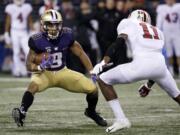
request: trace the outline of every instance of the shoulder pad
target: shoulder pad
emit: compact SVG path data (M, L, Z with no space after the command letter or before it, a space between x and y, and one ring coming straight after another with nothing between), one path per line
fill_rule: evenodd
M176 6L180 7L180 3L176 3Z
M63 27L62 32L65 33L72 33L72 29L67 27Z
M165 12L162 10L166 10L167 5L166 4L162 4L158 6L156 10L156 12Z
M124 19L119 23L117 28L120 27L127 27L127 26L131 20L129 19Z
M41 38L42 38L42 33L39 33L35 34L31 36L33 40L37 40Z
M12 4L8 4L5 8L5 12L8 13L9 13L9 9L10 10L13 8L13 4L11 3Z
M9 4L5 7L11 7L15 5L12 3Z
M124 18L126 19L121 19L123 20L119 23L123 23L124 24L129 22L130 21L132 20L130 19Z

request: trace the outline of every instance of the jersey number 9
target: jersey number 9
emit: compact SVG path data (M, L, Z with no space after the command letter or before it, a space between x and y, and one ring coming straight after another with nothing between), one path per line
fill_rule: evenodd
M62 52L57 52L59 53L54 53L52 54L53 58L53 65L52 63L51 68L57 68L61 66L62 64Z

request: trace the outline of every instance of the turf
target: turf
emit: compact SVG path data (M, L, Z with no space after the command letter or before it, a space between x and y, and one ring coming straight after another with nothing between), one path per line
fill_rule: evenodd
M12 108L19 106L22 96L28 84L29 79L0 78L0 135L102 135L106 134L105 132L105 128L97 126L93 121L84 116L84 110L86 107L85 94L80 94L70 93L62 89L56 88L46 90L45 92L39 93L35 96L35 100L28 113L25 125L23 128L18 128L11 117ZM135 83L127 85L118 85L115 87L119 97L119 99L126 114L132 123L132 128L123 130L113 134L118 135L180 135L180 107L162 90L159 87L155 86L154 89L147 98L140 98L137 91L138 88L142 82L140 83ZM108 121L109 125L113 123L113 115L108 105L105 101L101 93L97 109Z

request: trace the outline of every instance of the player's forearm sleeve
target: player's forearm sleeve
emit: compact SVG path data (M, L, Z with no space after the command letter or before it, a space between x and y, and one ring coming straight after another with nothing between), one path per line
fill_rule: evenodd
M126 47L125 39L121 37L118 37L115 42L113 42L107 50L105 56L109 56L111 59L113 56L115 52L116 54L117 50L120 54L122 50L123 51L124 51L124 47Z

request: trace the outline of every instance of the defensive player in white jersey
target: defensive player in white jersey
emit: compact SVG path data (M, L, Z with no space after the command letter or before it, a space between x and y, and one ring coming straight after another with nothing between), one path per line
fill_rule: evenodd
M163 31L165 38L165 48L166 48L169 65L169 69L172 75L173 73L174 75L173 68L173 53L174 51L177 58L177 64L179 68L179 74L180 72L180 37L179 39L180 33L180 4L175 2L177 1L175 0L165 0L166 4L159 5L157 8L157 27L161 30Z
M121 107L116 93L112 85L117 84L128 83L137 81L142 80L146 80L148 79L153 80L163 89L176 101L180 104L180 92L176 84L165 63L165 60L161 52L164 45L164 39L163 34L158 28L151 25L151 21L150 17L148 13L142 10L135 10L129 15L128 19L123 19L120 23L117 28L118 35L117 39L108 49L103 59L100 63L95 66L91 73L98 75L111 59L114 53L119 50L122 46L126 44L130 46L132 50L133 57L133 61L129 63L125 64L119 65L99 75L98 82L102 92L104 96L108 102L115 116L115 120L114 124L106 129L106 132L114 132L120 129L125 128L129 128L131 125L129 121L123 112Z
M13 52L13 75L18 77L19 76L26 76L27 74L26 68L25 66L25 62L22 62L20 58L20 54L21 50L22 49L26 57L27 55L29 50L28 47L28 29L31 30L33 29L32 24L31 14L32 8L30 4L24 3L24 0L14 0L13 3L7 5L5 9L6 16L5 33L5 40L6 44L12 44Z
M45 11L50 9L59 10L60 7L56 4L58 4L58 1L56 0L44 0L44 5L39 8L39 15L42 15Z

